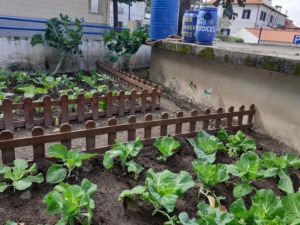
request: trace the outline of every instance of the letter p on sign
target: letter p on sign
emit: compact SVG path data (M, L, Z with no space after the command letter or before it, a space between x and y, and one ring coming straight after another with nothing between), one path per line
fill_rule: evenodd
M293 44L300 44L300 35L295 35L294 38Z

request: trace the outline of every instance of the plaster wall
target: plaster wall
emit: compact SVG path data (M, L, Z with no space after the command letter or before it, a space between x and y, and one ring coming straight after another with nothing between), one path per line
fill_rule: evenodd
M284 74L261 69L228 63L219 60L196 56L191 54L184 54L163 49L152 48L150 78L163 84L181 94L188 96L193 100L197 102L214 108L221 107L226 109L231 106L237 108L244 104L247 108L252 104L256 105L257 112L255 116L255 130L264 133L273 137L300 151L300 140L299 136L300 122L300 76L285 76ZM213 87L213 93L209 96L204 96L204 90ZM237 58L239 53L236 53Z
M33 47L30 44L30 38L8 37L0 37L0 67L1 67L8 71L11 69L32 72L39 70L45 70L49 72L53 71L58 61L59 56L57 51L51 48L45 47L41 45L37 45ZM79 70L89 70L95 67L95 61L99 60L106 61L105 57L106 49L103 42L104 41L87 39L88 40L83 40L83 44L80 46L83 53L83 57L75 56L70 56L66 58L65 63L61 66L60 72L73 72ZM133 57L132 61L137 68L149 66L151 49L149 46L142 46L139 50ZM121 61L119 64L122 65Z

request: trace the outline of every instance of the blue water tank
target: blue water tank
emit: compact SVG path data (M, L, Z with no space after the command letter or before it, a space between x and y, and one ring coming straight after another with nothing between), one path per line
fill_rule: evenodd
M153 40L163 39L167 37L172 34L177 34L178 27L179 7L179 0L151 0L151 10L150 31L150 38Z

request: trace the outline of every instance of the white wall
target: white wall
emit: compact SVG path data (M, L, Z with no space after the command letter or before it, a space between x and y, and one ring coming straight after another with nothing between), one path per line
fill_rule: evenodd
M45 71L47 66L49 66L48 72L52 72L57 64L58 58L58 52L54 49L45 47L41 45L37 45L33 47L30 44L30 38L0 37L0 66L6 70L13 64L18 65L18 70L31 71L35 71L41 69ZM95 61L100 60L105 61L106 48L105 48L102 40L84 40L81 48L83 52L83 57L76 56L68 57L62 67L60 72L73 72L77 70L87 70L95 68ZM148 46L142 46L133 58L132 60L137 68L142 67L150 66L150 58L151 48Z
M256 43L258 42L258 38L254 35L245 29L243 29L239 31L233 35L231 35L238 38L242 38L243 39L245 43Z

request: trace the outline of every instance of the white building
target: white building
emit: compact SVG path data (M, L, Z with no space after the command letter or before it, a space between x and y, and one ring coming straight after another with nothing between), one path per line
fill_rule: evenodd
M135 2L137 3L132 3L132 5L130 8L130 19L131 21L135 21L137 20L144 24L148 24L150 23L149 18L147 19L144 17L146 16L145 12L146 4L143 2ZM118 19L120 26L125 27L127 26L129 18L129 5L124 3L118 3ZM113 4L111 0L110 7L110 25L113 26Z
M241 7L237 4L237 0L233 4L233 11L239 15L232 23L229 29L223 29L222 32L223 34L232 35L245 28L252 28L275 29L285 29L286 16L287 17L284 13L280 12L281 8L280 6L272 7L272 0L248 0L245 3L245 7ZM223 9L220 5L219 13L219 17L223 17ZM211 4L216 0L212 0L207 4Z

